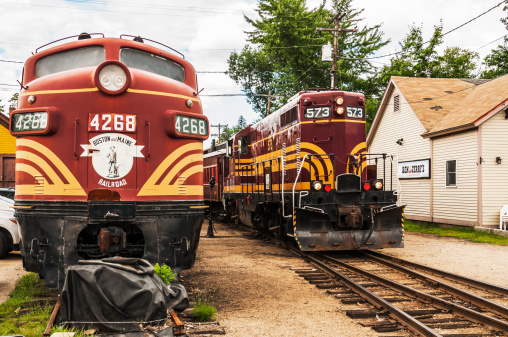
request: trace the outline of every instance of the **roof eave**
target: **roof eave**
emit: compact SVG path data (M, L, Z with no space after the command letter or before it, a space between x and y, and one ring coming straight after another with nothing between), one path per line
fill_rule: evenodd
M436 137L443 136L468 130L477 128L477 126L473 123L469 123L467 124L466 124L450 128L437 131L433 132L427 132L420 135L424 138L432 138Z
M386 107L387 105L386 101L393 91L395 84L393 80L391 76L385 91L378 107L378 109L375 116L366 138L366 147L368 148L370 145L379 125L379 122L382 117L382 111L383 107Z
M0 124L8 130L9 128L9 116L7 116L4 114L0 112Z

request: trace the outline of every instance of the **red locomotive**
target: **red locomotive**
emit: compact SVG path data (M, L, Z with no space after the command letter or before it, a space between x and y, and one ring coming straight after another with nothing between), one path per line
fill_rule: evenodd
M243 129L228 141L204 152L204 181L205 203L210 203L212 212L227 218L238 216L240 221L250 226L272 231L277 236L294 238L302 251L369 249L392 247L403 247L403 207L396 205L396 196L384 183L384 179L374 178L385 175L384 168L390 167L389 158L386 154L366 154L365 131L365 98L362 94L334 90L330 91L307 91L298 93L283 107L257 123ZM218 185L211 189L208 181L213 176Z
M16 213L22 238L21 249L24 269L42 274L48 287L62 287L67 267L83 259L95 259L111 256L142 257L153 263L167 264L178 272L193 265L204 214L202 176L203 172L202 143L208 136L208 123L197 95L196 73L191 64L169 47L162 45L166 51L144 43L149 40L123 35L119 38L80 34L77 40L38 52L26 60L17 109L11 115L10 133L17 137L16 158Z

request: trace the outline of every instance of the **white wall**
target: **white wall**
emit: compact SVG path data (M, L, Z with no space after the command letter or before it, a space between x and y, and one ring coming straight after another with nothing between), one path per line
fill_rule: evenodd
M508 120L505 119L505 115L502 110L480 126L481 130L481 155L483 162L481 167L482 177L481 208L482 206L482 226L489 226L498 228L500 209L503 205L508 204L508 190L505 183L508 182ZM501 164L496 164L496 157L501 157Z
M478 186L477 147L478 138L476 130L437 138L433 138L433 158L432 162L433 188L433 221L461 225L474 225L478 224L477 189ZM457 164L456 187L446 187L446 160L457 160Z
M430 221L430 179L399 180L396 178L397 166L397 156L399 161L408 161L426 159L431 158L430 147L430 140L422 138L420 135L426 131L406 100L395 88L390 96L377 130L373 137L372 141L369 148L369 153L386 153L394 155L395 159L393 170L393 187L397 189L397 182L400 182L401 192L401 204L406 204L405 217L409 219L426 220ZM398 94L400 97L400 111L394 114L393 100L393 96ZM387 180L384 185L390 187L390 182L388 178L390 174L389 167L387 164ZM403 145L397 145L396 141L403 137ZM380 169L378 169L378 177L382 179L382 174Z

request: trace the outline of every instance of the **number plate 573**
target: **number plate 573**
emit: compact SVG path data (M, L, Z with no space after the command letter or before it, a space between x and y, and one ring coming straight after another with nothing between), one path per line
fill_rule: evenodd
M118 114L111 113L97 114L93 114L89 114L89 121L88 130L92 132L112 131L128 133L136 133L136 115Z

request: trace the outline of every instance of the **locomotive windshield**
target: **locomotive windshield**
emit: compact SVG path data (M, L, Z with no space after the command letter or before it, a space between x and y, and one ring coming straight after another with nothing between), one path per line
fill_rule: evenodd
M127 67L135 68L150 72L170 78L174 79L181 82L185 82L185 69L179 64L170 60L154 54L135 49L127 48L122 48L120 54L120 61L124 63Z
M46 56L37 61L35 68L35 74L38 78L52 74L74 69L96 66L103 62L105 59L105 50L103 46L91 46L87 47L69 50Z

